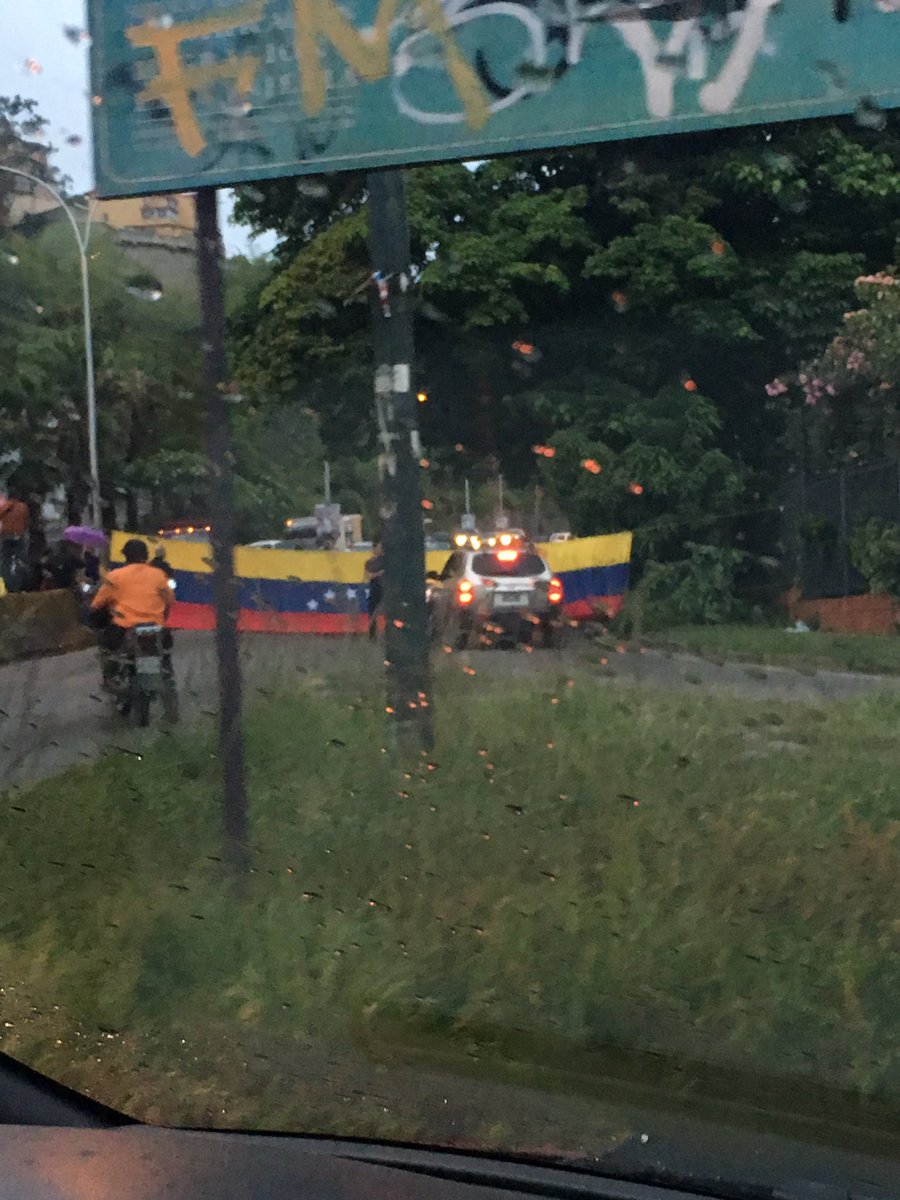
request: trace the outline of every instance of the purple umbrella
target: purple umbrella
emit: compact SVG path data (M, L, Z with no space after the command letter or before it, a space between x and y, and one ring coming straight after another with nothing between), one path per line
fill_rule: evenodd
M103 531L87 526L69 526L63 530L63 539L86 548L100 548L105 546L109 539Z

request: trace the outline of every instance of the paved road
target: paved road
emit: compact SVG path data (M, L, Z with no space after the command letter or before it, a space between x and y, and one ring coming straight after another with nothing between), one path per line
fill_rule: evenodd
M0 666L0 790L12 785L22 785L53 775L74 764L96 758L112 745L132 749L140 748L154 732L131 729L114 716L109 698L99 691L99 668L95 650ZM300 669L310 673L342 666L342 657L320 639L254 636L243 643L246 691L275 684ZM215 712L217 689L212 635L200 633L176 634L175 660L184 721L188 727L204 715Z
M97 659L93 650L0 667L0 789L27 784L101 755L111 746L135 750L146 744L147 732L125 728L111 713L108 699L99 692ZM598 686L637 685L735 695L750 699L771 699L823 703L868 694L881 689L900 694L900 679L839 672L805 673L784 668L765 668L733 663L718 664L690 656L649 650L616 653L576 636L565 651L527 654L501 651L475 652L465 656L485 675L521 678L578 667L596 671ZM242 640L246 693L273 688L303 672L308 676L379 672L383 650L362 640L253 635ZM215 712L216 690L213 642L210 634L177 634L176 663L185 726Z

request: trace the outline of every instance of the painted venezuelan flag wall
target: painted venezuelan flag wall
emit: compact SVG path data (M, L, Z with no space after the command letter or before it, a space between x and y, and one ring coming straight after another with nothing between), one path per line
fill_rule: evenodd
M276 550L238 547L234 564L239 582L239 628L243 631L328 634L364 631L367 625L364 568L368 553L351 552ZM538 549L564 584L566 614L575 619L589 619L598 615L616 615L628 586L632 536L630 532L541 545ZM178 591L169 624L174 628L199 630L214 628L210 547L206 543L165 540L166 559L174 570ZM122 546L131 534L117 533L112 537L111 558L114 564L122 563ZM427 553L427 570L441 571L448 558L449 551ZM148 544L155 547L160 541L147 537Z

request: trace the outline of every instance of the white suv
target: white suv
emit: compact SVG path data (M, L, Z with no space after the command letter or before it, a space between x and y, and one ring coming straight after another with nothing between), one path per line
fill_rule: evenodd
M488 645L531 639L536 630L541 631L541 645L549 646L555 639L562 623L563 587L542 558L524 542L507 533L488 539L472 538L451 554L440 574L429 572L427 596L431 637L461 650L475 644Z

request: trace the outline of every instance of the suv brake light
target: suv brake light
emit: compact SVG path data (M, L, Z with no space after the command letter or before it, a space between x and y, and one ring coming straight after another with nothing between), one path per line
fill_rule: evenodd
M459 581L457 588L457 601L460 606L466 606L472 603L474 599L473 584L468 580L463 579Z
M558 604L562 602L564 597L564 590L561 580L554 576L550 581L548 591L548 599L551 604Z

